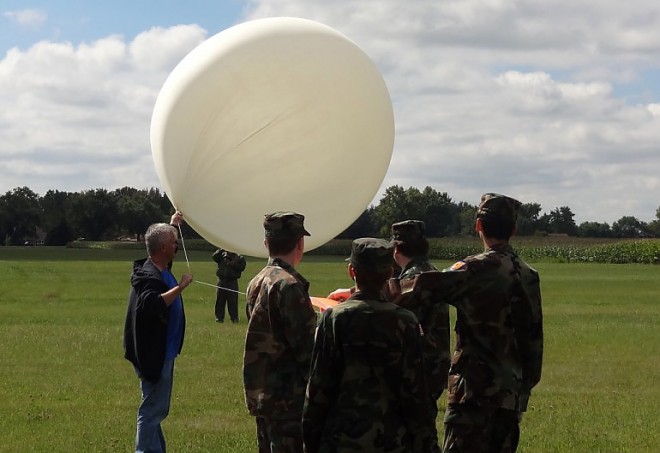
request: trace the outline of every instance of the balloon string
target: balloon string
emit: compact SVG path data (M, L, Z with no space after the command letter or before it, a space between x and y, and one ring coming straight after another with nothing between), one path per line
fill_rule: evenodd
M179 234L180 239L181 237L181 242L185 257L189 273L192 273L191 270L190 264L187 253L185 245L185 243L182 231L181 226L182 225L178 224Z
M197 283L213 287L227 291L228 291L243 295L246 295L246 293L228 288L207 283L195 280L193 280Z
M179 236L181 239L182 248L184 252L185 257L189 273L193 274L192 273L188 256L186 249L182 231L180 224L178 226L179 232ZM213 287L227 291L234 292L239 294L246 295L246 293L228 288L223 287L195 280L194 282L205 285Z

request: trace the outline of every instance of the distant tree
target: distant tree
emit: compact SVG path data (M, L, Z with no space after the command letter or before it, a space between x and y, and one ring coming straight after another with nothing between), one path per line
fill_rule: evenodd
M418 189L411 188L407 191L401 186L395 185L387 188L379 203L375 208L373 212L373 218L380 237L388 237L392 223L408 219L419 219L422 217L424 210L421 204L421 194Z
M45 241L45 245L52 246L61 246L65 245L76 238L75 234L71 228L66 218L62 218L59 224L52 228L48 230Z
M660 207L658 207L656 211L656 219L649 223L648 228L650 233L655 237L660 237Z
M378 235L377 229L373 222L373 207L369 207L348 227L336 237L339 239L354 239L362 237L369 237Z
M609 224L605 223L591 222L587 221L580 224L578 228L578 233L580 237L597 238L607 238L612 236L612 232Z
M113 238L113 234L117 229L117 221L118 213L116 199L107 189L96 189L77 193L73 196L71 204L72 214L71 223L75 232L81 236L89 240L107 240Z
M648 225L644 222L632 216L624 216L612 224L612 232L615 237L622 238L642 238L652 236L648 229Z
M568 206L564 206L559 208L556 208L547 215L547 231L551 233L564 234L575 236L579 232L574 220L574 214Z
M417 219L425 222L427 236L432 237L440 237L454 235L460 233L460 221L458 217L458 209L446 192L439 192L428 186L420 193L420 207L422 212Z
M539 228L539 215L541 211L541 205L537 203L525 203L520 206L516 228L516 235L525 236L533 235Z
M36 234L36 227L41 225L42 217L42 212L38 195L27 187L18 187L0 196L0 237L4 239L5 245L22 245L26 238L34 238Z
M423 191L413 187L406 189L395 185L387 188L384 195L373 211L373 220L381 237L385 237L389 235L391 225L396 222L412 219L425 221L427 234L430 237L437 237L455 234L459 234L461 225L458 216L458 208L446 193L439 192L427 186Z
M117 235L120 236L126 234L134 236L138 242L150 224L162 221L169 221L169 218L166 220L159 201L154 199L153 195L147 190L139 190L129 187L125 187L120 189L116 189L111 195L115 198L115 202L117 211Z
M71 203L73 194L56 190L48 190L43 197L40 198L40 203L43 214L42 228L48 233L54 228L58 228L56 235L59 239L57 240L58 244L49 244L50 245L64 245L59 243L64 241L64 244L75 238L75 232L72 231L69 221L71 214ZM73 237L66 238L60 236L66 230ZM47 245L48 245L48 236L47 238Z
M459 224L460 225L458 234L462 236L476 236L475 223L476 219L477 207L466 202L459 202L457 205L458 214L457 216Z

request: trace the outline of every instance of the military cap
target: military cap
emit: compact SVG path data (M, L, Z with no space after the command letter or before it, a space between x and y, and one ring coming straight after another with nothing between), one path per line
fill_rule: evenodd
M273 212L275 213L266 214L264 220L265 238L283 238L309 236L311 235L304 227L304 215L293 212Z
M367 237L356 239L352 242L351 253L349 260L351 264L355 269L378 272L385 272L392 268L393 260L393 244L387 240Z
M496 217L505 220L509 220L515 223L517 219L518 211L522 203L510 197L494 193L487 193L482 195L480 204L477 213L477 217Z
M425 229L425 222L418 220L408 220L392 224L391 231L392 241L404 242L422 239L426 238Z

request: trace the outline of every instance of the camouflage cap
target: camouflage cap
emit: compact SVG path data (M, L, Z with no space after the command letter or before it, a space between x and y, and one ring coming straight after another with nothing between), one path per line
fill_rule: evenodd
M503 219L511 220L515 223L517 219L518 211L522 203L510 197L494 193L487 193L482 195L480 204L477 213L477 217L485 217L489 216L496 217Z
M377 272L382 273L392 268L393 260L393 244L387 240L367 237L356 239L352 242L351 253L349 260L351 265L357 269Z
M391 229L392 241L403 242L417 240L426 238L425 227L425 222L418 220L408 220L392 224Z
M264 226L266 238L283 238L309 236L311 235L304 227L304 215L293 212L276 212L265 215L263 224Z

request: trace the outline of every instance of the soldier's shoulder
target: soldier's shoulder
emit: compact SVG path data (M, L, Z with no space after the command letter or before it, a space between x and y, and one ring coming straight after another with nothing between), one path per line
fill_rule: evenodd
M449 268L452 270L459 270L468 271L473 273L477 272L490 270L498 268L502 265L502 259L498 254L492 251L487 251L477 254L471 255L457 262Z
M284 285L298 281L293 274L286 269L279 266L271 265L266 265L255 278L259 277L264 283L271 285L279 284Z

